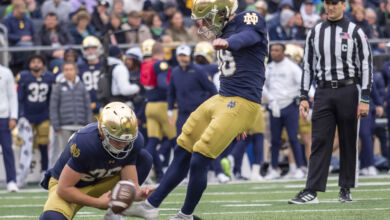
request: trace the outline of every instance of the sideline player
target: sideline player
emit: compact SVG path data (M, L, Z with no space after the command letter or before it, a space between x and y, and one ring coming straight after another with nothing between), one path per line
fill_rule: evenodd
M219 68L222 73L220 79L221 85L219 94L210 98L197 108L190 116L184 125L181 134L178 138L173 160L155 192L145 201L126 210L122 214L126 216L136 216L155 220L159 214L157 209L165 198L187 175L190 170L190 175L185 202L179 213L169 219L193 219L193 213L207 185L207 169L211 162L223 152L229 144L237 135L244 137L245 131L251 128L259 115L263 84L265 79L264 74L264 60L268 53L267 29L264 18L258 12L244 12L235 14L238 5L237 0L194 0L192 6L192 17L201 21L202 26L199 32L205 35L213 34L218 37L212 43L217 52Z
M110 196L110 191L120 179L126 180L130 179L135 183L137 191L136 194L136 200L140 201L146 199L154 190L147 188L140 189L139 185L141 185L146 178L152 166L152 157L144 150L142 150L144 143L142 134L138 133L137 119L134 113L126 104L119 102L113 102L106 105L101 112L98 123L91 123L80 130L71 137L65 149L56 163L53 168L46 172L45 177L41 183L42 187L49 190L48 199L44 207L44 211L40 217L40 220L67 220L72 219L79 210L84 206L88 206L106 210L109 206Z

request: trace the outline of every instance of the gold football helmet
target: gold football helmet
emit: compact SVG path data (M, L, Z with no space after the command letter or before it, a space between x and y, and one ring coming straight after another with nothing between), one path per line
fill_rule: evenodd
M98 38L97 38L94 36L88 36L84 38L82 42L82 48L81 48L84 58L88 60L93 60L99 57L103 54L103 48L101 43ZM87 48L91 48L89 47L93 47L97 48L96 53L94 54L88 54L86 51Z
M111 102L105 106L100 114L98 127L103 139L102 144L106 151L113 157L117 159L123 159L129 154L133 147L133 144L137 137L138 133L138 128L137 119L135 114L131 108L125 104L121 102ZM128 143L128 146L122 150L117 148L109 141L111 140Z
M215 52L214 48L211 43L210 43L206 41L202 41L198 43L197 43L194 49L194 57L197 56L203 56L209 63L213 63L214 62Z
M155 40L151 39L147 39L143 41L141 45L141 49L143 56L143 57L147 57L152 55L152 50L155 43Z
M205 37L209 37L209 32L212 32L215 36L219 35L224 27L228 21L229 17L234 14L237 9L238 5L237 0L193 0L192 9L191 7L192 13L192 19L197 20L202 19L205 25L207 30L206 31L202 25L198 30L198 33L204 35Z
M297 45L293 44L286 44L285 53L286 56L290 57L291 60L297 64L301 64L304 53L304 49L301 47Z

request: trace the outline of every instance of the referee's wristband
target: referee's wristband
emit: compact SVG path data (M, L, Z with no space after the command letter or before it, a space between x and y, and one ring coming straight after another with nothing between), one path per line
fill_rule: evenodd
M361 102L368 104L370 103L370 100L368 99L361 98L360 101Z
M308 96L304 95L301 95L299 98L300 102L303 101L308 101Z

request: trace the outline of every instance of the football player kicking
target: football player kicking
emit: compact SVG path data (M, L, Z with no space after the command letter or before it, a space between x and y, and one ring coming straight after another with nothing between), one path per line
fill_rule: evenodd
M146 200L125 210L121 215L141 217L147 219L155 219L159 216L157 209L165 198L187 175L190 170L189 181L185 201L179 213L169 219L193 219L193 212L207 186L207 175L208 167L213 160L220 155L232 140L238 135L245 136L245 131L252 127L259 114L262 91L264 80L264 60L268 53L267 31L264 19L258 12L246 12L235 14L237 7L237 0L193 0L192 13L193 18L201 21L203 28L198 31L205 34L212 33L218 37L213 42L214 48L218 51L217 56L221 75L220 80L221 84L219 94L208 99L193 112L183 126L181 135L178 137L173 160L155 192Z
M73 218L78 211L84 206L88 206L103 209L109 208L110 196L110 191L119 180L132 180L135 184L137 190L135 200L141 201L147 198L154 190L147 187L140 189L139 185L141 185L146 178L152 166L152 157L143 149L144 143L143 136L138 133L137 120L133 111L126 104L119 102L113 102L106 105L101 112L98 123L92 123L86 126L74 134L69 140L67 146L54 166L54 167L47 171L44 178L41 183L42 187L49 190L49 195L44 207L44 212L40 215L40 220L68 220Z

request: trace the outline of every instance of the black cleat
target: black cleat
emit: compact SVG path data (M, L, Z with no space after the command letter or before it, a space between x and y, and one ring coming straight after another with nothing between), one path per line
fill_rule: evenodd
M297 194L298 195L287 202L290 204L318 204L319 202L318 198L317 197L317 193L315 192L310 191L306 189L303 190Z
M341 188L339 194L339 201L342 202L352 202L352 198L351 196L350 189L348 188Z

